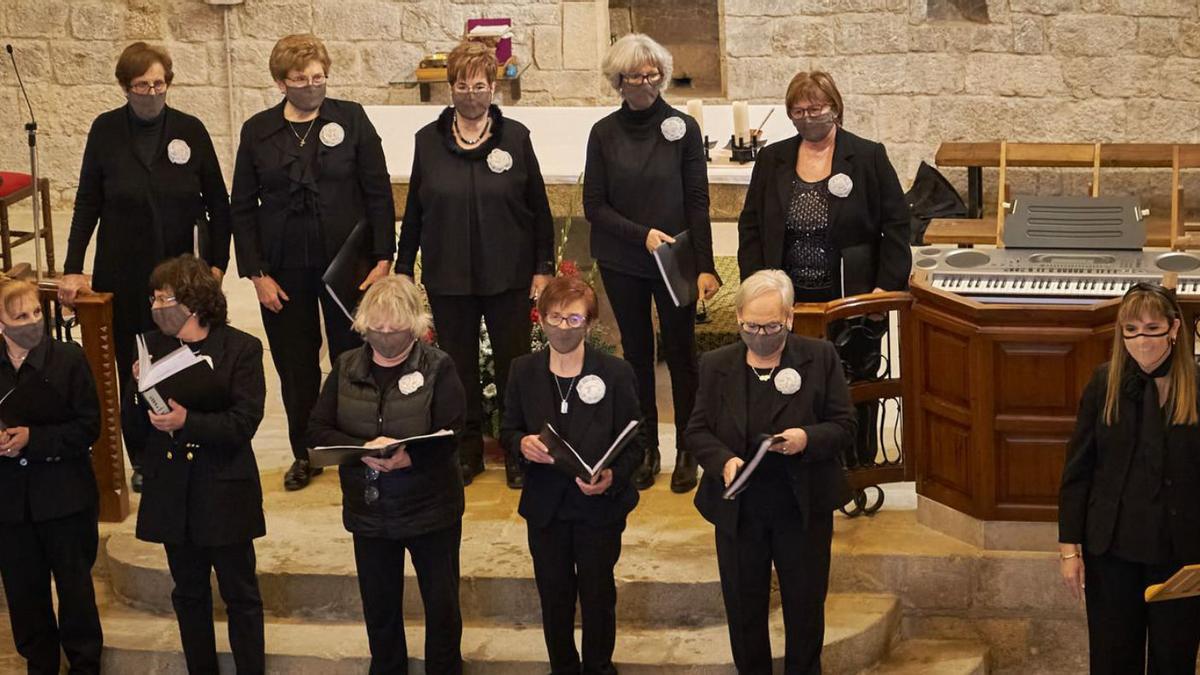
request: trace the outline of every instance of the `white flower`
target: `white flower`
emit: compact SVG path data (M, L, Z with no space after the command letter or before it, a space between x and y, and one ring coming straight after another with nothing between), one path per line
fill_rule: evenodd
M490 170L495 173L502 173L512 168L513 164L513 159L511 154L499 148L495 148L487 155L487 164Z
M495 383L490 383L483 388L482 392L484 397L488 399L496 398L497 394L497 387Z
M606 386L603 380L595 375L587 375L579 381L576 387L577 392L580 398L584 403L591 404L596 404L604 398L606 391Z
M684 137L686 130L686 125L682 118L675 116L664 119L660 126L661 132L665 139L672 142L677 141Z
M345 130L341 125L335 122L331 122L322 127L319 134L320 141L328 147L333 147L342 143L345 137Z
M853 188L853 182L850 177L843 173L839 173L830 177L828 181L828 188L831 194L840 198L845 198L850 194Z
M398 382L398 387L402 394L406 395L410 395L420 389L424 383L424 377L420 371L413 371L401 377Z
M168 144L167 151L168 157L171 162L178 165L186 164L190 160L191 154L190 146L183 139L174 139Z
M801 386L801 378L798 372L792 368L786 368L776 374L774 379L776 390L785 395L791 395L797 392Z

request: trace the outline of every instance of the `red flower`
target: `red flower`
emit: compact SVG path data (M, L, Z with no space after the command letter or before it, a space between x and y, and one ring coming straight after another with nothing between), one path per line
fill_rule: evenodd
M536 324L540 323L540 316L538 311L536 307L531 309L529 317L532 324Z
M576 262L568 259L563 259L559 265L559 276L568 277L574 277L579 275L579 269Z

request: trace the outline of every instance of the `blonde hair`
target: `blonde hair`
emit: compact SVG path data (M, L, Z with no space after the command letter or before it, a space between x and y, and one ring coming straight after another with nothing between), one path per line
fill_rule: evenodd
M290 70L304 70L310 62L315 61L320 62L327 76L332 63L327 50L321 39L312 34L295 34L283 37L274 45L269 60L269 68L272 78L277 81L285 81Z
M451 85L472 75L481 72L490 85L495 82L498 67L498 63L493 49L480 41L469 40L461 43L454 48L447 57L447 80Z
M775 269L765 269L754 273L742 281L735 295L735 308L737 315L741 314L746 304L759 297L773 293L778 295L781 305L781 310L787 318L791 318L794 301L794 292L792 282L785 272Z
M673 58L668 50L649 36L639 33L631 33L624 36L611 45L604 57L601 64L602 73L614 90L620 91L621 75L647 64L654 65L663 76L658 85L659 91L665 91L669 86L673 70Z
M1177 319L1180 323L1172 350L1172 363L1168 374L1170 387L1167 403L1171 425L1195 425L1198 421L1196 406L1197 394L1196 371L1191 335L1178 305L1168 291L1136 288L1127 293L1118 310L1106 389L1104 412L1104 423L1110 427L1118 421L1118 408L1124 369L1138 367L1125 347L1122 326L1126 322L1144 317L1163 317L1172 325Z
M828 102L835 115L835 120L839 126L843 121L844 106L842 97L832 77L825 71L815 70L807 72L803 71L796 74L790 82L785 95L785 105L788 111L801 100L819 101L823 100Z
M32 297L35 304L40 304L40 296L37 286L28 281L12 278L5 275L0 275L0 309L7 318L12 316L18 301L28 296Z
M356 309L352 329L361 334L365 334L369 329L393 322L399 327L410 329L418 339L426 335L432 322L426 310L419 290L415 284L403 275L391 275L378 280L367 290Z

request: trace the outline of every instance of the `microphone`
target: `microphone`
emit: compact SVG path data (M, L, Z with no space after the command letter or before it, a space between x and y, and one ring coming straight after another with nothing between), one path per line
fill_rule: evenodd
M37 126L33 110L26 90L19 72L13 46L6 43L5 48L10 58L23 97L27 105L30 116L30 122L26 125L26 129L31 130L35 130Z

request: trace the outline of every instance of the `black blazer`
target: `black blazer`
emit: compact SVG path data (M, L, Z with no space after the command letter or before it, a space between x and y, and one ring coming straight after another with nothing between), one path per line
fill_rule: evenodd
M560 508L567 504L589 522L598 525L622 522L638 501L638 491L630 485L630 477L642 461L645 450L645 429L632 439L611 466L613 473L613 485L602 495L588 496L582 493L572 478L552 466L528 462L520 452L521 437L540 433L543 423L553 420L560 399L555 391L549 366L550 351L548 347L513 360L508 381L501 430L501 444L510 455L518 460L526 473L518 512L532 524L543 527L553 520ZM586 346L583 367L579 378L594 374L606 384L606 394L593 406L574 399L570 410L567 429L557 429L588 462L599 460L628 421L641 418L634 372L626 361Z
M1112 545L1121 499L1126 487L1126 478L1138 439L1136 415L1130 412L1142 403L1123 385L1118 407L1118 419L1113 426L1105 425L1103 415L1108 377L1108 363L1097 368L1082 396L1075 430L1068 447L1068 458L1063 471L1059 502L1059 541L1065 543L1082 544L1090 554L1103 554ZM1165 501L1167 528L1176 560L1182 563L1200 562L1200 425L1186 426L1167 426L1162 496Z
M553 219L540 169L527 128L518 121L504 118L497 106L491 106L492 135L480 148L466 152L457 147L451 127L453 108L446 108L435 121L417 131L409 190L400 234L395 271L413 276L418 248L422 254L421 282L431 294L472 295L472 274L486 281L487 285L479 294L486 295L530 287L533 274L555 274L555 239ZM491 169L487 158L496 150L509 154L512 167L498 172ZM479 227L473 233L470 221L472 199ZM476 232L480 241L471 241Z
M50 387L65 404L65 409L51 412L43 423L29 424L30 436L29 443L17 458L0 458L0 522L40 522L68 516L97 506L98 495L90 451L100 432L99 404L94 380L82 349L78 344L53 341L48 337L30 352L20 370L14 371L4 347L0 343L0 392L9 392L20 380L39 379Z
M856 419L840 360L832 343L789 334L779 369L794 368L801 377L801 389L791 396L778 393L773 416L773 432L800 426L808 433L808 445L803 453L788 457L787 467L793 493L805 519L811 513L829 512L846 504L851 496L842 465L843 452L854 442ZM741 341L704 354L700 364L700 382L694 409L685 432L686 445L691 449L705 470L694 501L700 513L722 531L736 533L741 499L724 500L723 468L729 459L739 456L748 461L745 376L747 347Z
M836 133L831 175L844 174L852 180L852 190L845 199L831 195L829 217L834 250L840 251L844 277L843 296L870 293L876 287L886 290L904 290L907 286L911 265L909 209L895 171L882 144L861 138L839 127ZM760 153L754 167L744 206L738 221L739 238L738 261L742 280L761 269L782 269L787 214L801 137L797 135L767 146Z
M173 435L153 429L145 405L136 394L136 382L129 380L122 409L126 438L133 437L144 449L140 458L144 483L135 535L140 539L153 542L207 546L232 545L265 535L260 479L251 441L264 414L265 383L260 340L228 325L214 325L199 352L212 358L217 384L228 397L229 407L221 412L188 411L185 426ZM160 357L179 347L180 342L153 330L145 335L151 355Z
M366 219L372 231L371 260L391 260L395 246L395 214L391 185L380 138L360 103L326 98L307 142L319 143L316 172L319 195L319 222L324 239L326 258L332 260L359 221ZM253 116L242 127L233 180L231 203L239 275L246 277L268 273L279 266L287 240L286 228L292 196L291 164L301 157L297 142L283 115L284 100L277 105ZM345 133L342 141L331 147L319 139L321 131L330 124L339 124Z
M86 141L64 267L65 274L82 273L86 250L99 221L99 231L93 266L93 288L100 291L126 291L146 295L148 277L155 264L167 258L194 251L193 228L200 220L208 220L208 241L203 243L209 264L224 270L228 265L231 224L228 196L212 141L203 123L197 118L169 107L165 108L161 144L153 162L145 165L133 150L128 105L99 115L93 122ZM169 159L167 147L178 139L191 148L188 161L178 164Z

